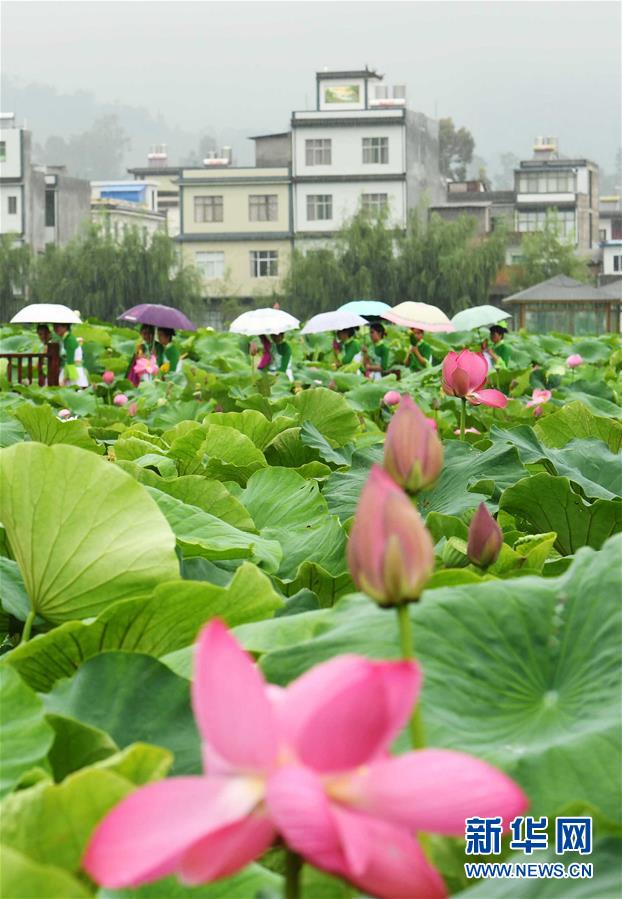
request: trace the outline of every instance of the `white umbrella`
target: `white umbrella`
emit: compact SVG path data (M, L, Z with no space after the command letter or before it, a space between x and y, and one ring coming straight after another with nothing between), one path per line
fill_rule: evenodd
M249 336L265 334L278 334L298 328L300 324L299 320L283 310L271 308L263 308L247 311L236 318L229 327L230 332Z
M22 309L11 318L11 323L34 324L78 324L82 323L79 314L68 307L60 304L40 303L36 303L27 306Z
M470 330L495 324L511 317L511 313L502 310L490 305L479 305L461 311L454 315L451 320L456 330Z
M313 334L325 332L338 331L344 329L366 326L368 323L365 319L356 313L342 310L337 310L318 314L309 319L302 330L301 334Z
M380 314L383 318L401 326L412 327L431 332L451 332L455 329L452 323L444 312L437 307L421 302L406 301Z

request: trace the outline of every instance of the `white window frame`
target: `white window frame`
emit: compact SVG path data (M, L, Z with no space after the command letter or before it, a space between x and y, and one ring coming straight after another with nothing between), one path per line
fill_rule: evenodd
M255 278L268 277L278 277L278 250L254 250L250 252L250 269L251 277Z
M387 193L363 193L361 196L361 209L365 212L375 215L378 215L388 209L389 201Z
M195 256L195 265L200 272L204 280L216 280L224 278L225 270L225 255L224 251L196 251Z
M249 221L278 221L278 194L251 194L249 197Z
M332 139L323 138L319 139L305 139L305 163L307 166L328 165L332 165Z
M224 200L223 195L194 195L194 223L222 223L224 219Z
M389 164L389 137L362 137L362 164Z
M307 221L331 221L333 217L333 194L308 194L306 197L306 207Z

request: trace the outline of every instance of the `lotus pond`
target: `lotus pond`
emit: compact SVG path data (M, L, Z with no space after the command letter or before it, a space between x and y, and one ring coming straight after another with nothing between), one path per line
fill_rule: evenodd
M184 371L134 386L124 378L137 333L94 322L75 327L93 383L87 390L11 385L0 367L0 624L2 628L0 786L1 895L7 899L184 899L347 899L431 899L447 895L476 899L610 899L621 894L620 565L622 558L622 342L619 336L508 335L512 363L491 375L488 386L509 398L503 409L466 402L442 389L444 355L474 345L470 334L431 335L434 366L373 382L331 364L331 337L292 338L295 380L252 372L246 338L203 330L179 341ZM468 862L592 864L592 878L491 879L466 876ZM37 351L36 337L24 328L0 328L0 352ZM592 845L560 841L557 820L591 820ZM396 371L405 345L397 327L388 333ZM472 839L487 831L489 844Z

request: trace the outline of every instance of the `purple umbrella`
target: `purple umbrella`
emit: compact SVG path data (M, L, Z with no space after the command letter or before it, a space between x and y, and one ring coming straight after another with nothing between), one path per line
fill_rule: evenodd
M150 325L155 327L168 328L177 330L196 331L196 326L180 311L171 307L159 304L144 303L133 307L127 310L119 316L117 320Z

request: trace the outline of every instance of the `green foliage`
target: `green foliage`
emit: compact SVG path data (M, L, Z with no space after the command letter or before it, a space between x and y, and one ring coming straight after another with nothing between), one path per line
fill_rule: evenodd
M24 303L24 298L27 294L30 272L33 261L29 247L15 240L14 236L8 233L0 235L0 321L8 321Z
M547 211L543 229L524 234L521 243L521 263L512 269L510 277L512 291L519 291L558 275L562 274L588 283L590 275L587 263L574 253L574 241L569 241L562 236L561 228L556 210Z
M457 130L451 117L439 119L439 164L441 175L452 180L463 181L466 177L468 164L472 162L475 142L471 132L463 126Z
M405 234L387 226L387 214L373 217L361 212L342 228L333 247L294 253L290 270L283 287L288 308L295 314L305 317L335 308L350 299L380 299L392 304L408 300L422 301L436 305L451 314L466 306L487 303L489 289L504 261L506 236L502 228L483 241L475 236L476 222L465 216L448 223L435 214L425 225L422 221L424 209L411 213Z

